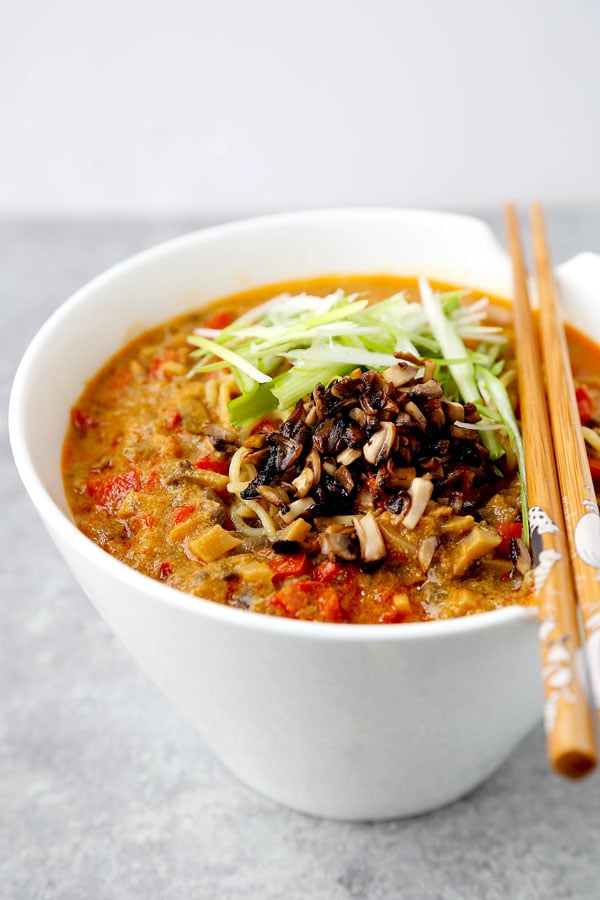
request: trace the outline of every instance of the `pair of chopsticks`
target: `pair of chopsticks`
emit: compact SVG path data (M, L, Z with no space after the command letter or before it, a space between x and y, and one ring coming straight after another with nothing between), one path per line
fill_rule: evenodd
M600 523L589 464L581 429L564 327L559 307L541 206L532 206L531 221L536 284L539 303L539 336L529 299L526 268L516 213L512 205L506 206L506 224L513 271L515 337L528 502L529 517L535 591L539 608L541 652L548 756L553 769L567 778L581 778L596 766L597 754L593 709L600 703L600 684L592 685L591 701L586 691L585 651L581 648L578 611L584 626L586 640L600 654Z

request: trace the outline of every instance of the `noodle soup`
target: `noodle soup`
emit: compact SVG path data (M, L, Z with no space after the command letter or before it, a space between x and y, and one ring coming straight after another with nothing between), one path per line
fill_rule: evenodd
M373 348L377 319L364 319L366 309L384 312L393 300L394 318L405 316L405 333L414 338L422 315L416 281L378 276L322 279L267 287L221 300L211 308L174 319L141 336L118 353L89 384L73 410L63 455L65 491L78 527L107 552L144 573L188 593L223 604L272 615L332 622L365 623L411 622L460 616L514 604L532 604L530 559L521 518L521 488L513 436L483 405L458 395L456 366L465 361L442 359L434 341L419 334L419 343L400 347L396 335L393 355ZM474 370L488 366L515 408L517 398L509 312L501 304L439 286L447 314L463 336ZM240 316L255 345L268 335L270 355L260 358L262 380L244 392L255 365L239 371L239 336L233 350L210 342L233 329ZM596 368L589 343L571 331L575 368L586 380L578 387L583 423L595 435ZM284 311L304 302L311 311L312 332L283 356L271 346ZM291 370L308 388L298 398L290 392ZM279 409L272 397L273 386L291 402ZM268 309L268 329L254 319ZM321 329L325 338L315 347L314 336ZM310 372L324 373L310 381Z

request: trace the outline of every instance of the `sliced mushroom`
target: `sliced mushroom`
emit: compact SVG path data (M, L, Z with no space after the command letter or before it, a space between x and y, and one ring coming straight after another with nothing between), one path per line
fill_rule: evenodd
M287 507L289 503L289 498L285 490L281 486L260 485L257 490L261 497L279 508Z
M266 444L267 440L267 433L261 432L256 432L258 433L250 434L243 442L243 446L248 449L255 450L263 448Z
M348 416L360 426L363 427L367 424L367 414L358 406L351 409Z
M375 562L384 558L386 554L385 543L379 527L373 513L370 512L361 517L356 516L352 518L357 536L359 540L362 559L366 562Z
M515 568L521 575L525 575L531 568L531 556L524 542L519 538L512 538L510 542L510 554L511 560Z
M197 432L208 437L216 450L222 451L232 446L238 446L238 437L235 432L218 424L212 423L208 423L200 428Z
M281 514L281 519L285 524L289 524L299 517L305 514L315 503L314 497L308 496L291 502L288 512L282 515Z
M315 481L313 471L307 466L305 466L301 473L292 482L297 497L302 498L306 496L313 488Z
M414 385L409 391L408 396L412 399L416 398L439 399L443 396L443 390L441 385L437 380L431 379L430 380Z
M400 360L398 363L383 371L382 375L386 381L392 384L396 387L402 386L414 379L418 371L418 366L405 360Z
M334 476L348 494L350 494L354 488L354 480L348 468L341 464L334 472Z
M348 466L362 456L360 449L348 447L337 455L336 460L340 465Z
M423 361L423 381L428 381L434 377L437 366L437 364L430 359L426 357Z
M424 572L427 573L429 569L436 551L439 545L439 537L432 535L422 540L419 546L417 557L420 565Z
M397 491L401 489L408 489L416 476L416 468L411 466L403 467L395 466L390 458L385 466L381 475L381 480L385 485L387 491Z
M410 415L411 417L417 424L422 431L425 431L427 427L427 419L423 413L413 401L409 400L404 407L404 411Z
M358 555L355 543L354 533L353 529L345 529L342 531L336 531L329 527L322 536L321 549L324 554L332 554L341 559L349 561L356 560Z
M372 436L363 447L363 453L366 460L373 465L375 465L388 459L392 450L396 434L396 426L391 422L383 422L381 426Z
M402 524L410 530L414 529L420 520L433 493L433 482L425 478L415 478L412 483L408 491L410 503L409 507L402 520Z
M464 408L462 404L445 399L442 399L442 407L445 413L446 420L451 423L458 421L460 422L464 422L465 416Z

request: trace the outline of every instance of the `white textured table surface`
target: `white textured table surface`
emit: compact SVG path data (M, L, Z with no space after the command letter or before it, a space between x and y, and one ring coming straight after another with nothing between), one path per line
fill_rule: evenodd
M40 324L73 290L111 264L154 243L198 227L198 221L155 222L0 222L1 402L0 443L1 534L0 715L0 898L22 898L180 900L242 898L253 900L345 900L349 898L521 900L591 900L600 897L600 779L597 775L581 784L568 784L547 773L541 728L532 732L501 770L477 792L453 806L423 818L380 824L347 824L311 819L277 806L253 794L224 769L201 740L141 674L88 603L51 544L19 482L12 463L6 435L6 401L16 362ZM600 211L551 215L550 231L556 262L584 248L600 251Z

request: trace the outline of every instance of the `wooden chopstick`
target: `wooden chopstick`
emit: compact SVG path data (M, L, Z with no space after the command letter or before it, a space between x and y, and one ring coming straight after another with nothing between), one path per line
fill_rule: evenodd
M540 308L540 331L547 378L550 415L563 508L577 597L585 632L592 692L597 712L600 716L600 518L587 454L581 428L565 332L557 295L557 287L551 263L543 214L540 205L533 205L531 211L531 220L535 266Z
M534 588L538 602L548 757L556 772L570 778L581 778L595 767L597 759L593 719L585 689L580 680L575 659L576 651L580 644L576 610L576 600L554 456L536 328L529 300L526 270L517 217L513 205L506 206L506 224L513 271L515 340L519 383L522 437L524 446L528 504L529 509L522 511L529 519L534 570ZM559 371L559 361L555 359L553 366Z

